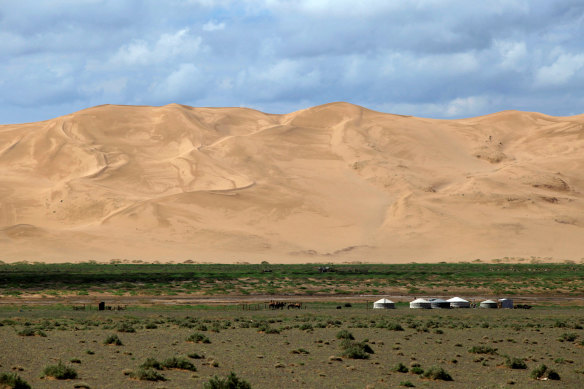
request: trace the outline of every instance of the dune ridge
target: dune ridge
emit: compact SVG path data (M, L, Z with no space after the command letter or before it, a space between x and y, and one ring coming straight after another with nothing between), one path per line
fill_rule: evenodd
M267 114L246 108L196 108L175 104L159 107L103 105L42 122L0 126L0 261L65 261L104 260L116 258L169 261L257 262L363 261L386 262L484 260L507 257L555 260L581 260L584 256L584 199L584 115L560 118L532 112L506 111L479 117L455 120L440 120L382 113L347 103L331 103L283 115Z

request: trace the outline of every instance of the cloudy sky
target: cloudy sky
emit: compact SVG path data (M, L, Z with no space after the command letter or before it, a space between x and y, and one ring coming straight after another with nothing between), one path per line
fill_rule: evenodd
M0 5L0 124L44 120L100 104L164 105L172 102L196 106L245 106L272 113L283 113L334 101L347 101L385 112L439 118L468 117L508 109L536 111L554 115L584 114L584 0L491 0L487 1L421 0L239 0L133 0L1 0Z

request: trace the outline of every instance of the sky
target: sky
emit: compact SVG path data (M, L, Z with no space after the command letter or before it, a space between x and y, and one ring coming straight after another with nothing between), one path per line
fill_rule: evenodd
M0 124L46 120L100 104L161 105L176 103L201 107L248 107L271 113L286 113L335 101L345 101L383 112L446 119L476 116L511 109L565 116L584 113L584 0L487 0L483 1L425 0L252 0L248 1L210 0L0 0Z

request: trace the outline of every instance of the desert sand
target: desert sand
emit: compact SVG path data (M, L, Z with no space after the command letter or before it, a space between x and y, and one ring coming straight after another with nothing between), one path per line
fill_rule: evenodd
M584 116L555 117L537 113L508 111L462 120L436 120L382 113L346 103L332 103L278 116L244 108L196 108L173 104L161 107L104 105L43 122L0 126L0 260L63 262L120 259L153 261L248 262L346 262L421 262L489 260L500 258L541 259L549 261L582 260L584 249Z

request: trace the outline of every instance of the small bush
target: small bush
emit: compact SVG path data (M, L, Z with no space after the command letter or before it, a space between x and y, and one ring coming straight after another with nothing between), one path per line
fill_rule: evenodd
M336 334L336 338L339 339L346 339L353 340L355 339L352 333L347 330L342 330Z
M413 366L410 370L411 373L413 374L420 375L424 374L424 370L419 366Z
M201 343L211 343L208 337L203 334L199 333L196 332L196 333L191 334L187 339L188 342Z
M154 322L150 322L146 324L144 328L147 329L156 329L158 328L157 324L153 323Z
M415 385L409 381L401 381L399 385L405 387L415 387Z
M94 355L95 353L94 351L90 350L86 350L86 354L90 355Z
M105 345L113 345L120 346L124 344L122 342L117 335L114 334L107 337L104 342Z
M523 359L517 358L510 358L508 356L505 362L505 366L512 369L527 369L527 366Z
M344 350L342 355L348 358L355 359L369 359L369 354L373 354L374 352L370 346L365 342L354 342L348 339L344 339L340 347Z
M128 323L124 322L118 324L117 329L118 332L127 333L135 333L136 331L132 325Z
M309 331L313 330L313 326L312 325L308 323L306 323L302 324L299 328L300 330Z
M72 358L71 360L70 358L70 363L81 364L81 360L77 358Z
M247 382L237 377L235 373L231 372L228 376L224 378L220 378L216 376L211 379L206 383L204 385L204 389L251 389L251 385Z
M2 373L0 376L0 387L8 389L31 389L31 386L19 376L15 373Z
M493 354L491 355L497 354L497 349L486 346L473 346L471 349L467 350L471 353L478 354Z
M571 342L575 341L578 336L577 334L573 333L564 333L557 339L561 342L568 341L566 342Z
M451 381L453 380L450 374L443 369L443 368L435 366L433 366L424 372L423 377L426 378L436 380Z
M184 358L181 358L173 357L171 358L165 359L161 364L162 367L166 369L176 369L193 371L193 372L197 371L197 369L191 362Z
M161 366L160 362L155 359L156 358L147 358L145 362L141 365L139 367L143 369L151 369L162 370L162 366Z
M67 379L74 379L78 376L76 371L71 367L67 366L60 361L59 361L57 365L50 365L45 367L42 374L46 377L52 377L56 379L62 380Z
M166 377L153 368L139 368L136 372L132 372L130 375L132 378L144 381L166 381Z
M559 375L555 370L550 369L549 370L545 364L542 364L538 366L530 373L531 378L536 379L548 378L550 380L560 380L560 376Z
M399 363L393 367L392 370L395 372L404 373L408 373L409 371L409 370L403 363Z
M204 359L205 357L204 355L196 353L195 353L188 354L188 357L194 359Z
M388 323L386 328L389 330L396 331L404 331L403 327L398 323Z

